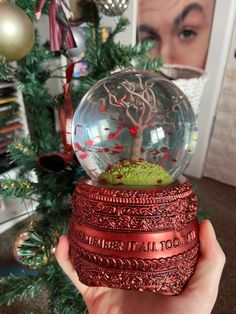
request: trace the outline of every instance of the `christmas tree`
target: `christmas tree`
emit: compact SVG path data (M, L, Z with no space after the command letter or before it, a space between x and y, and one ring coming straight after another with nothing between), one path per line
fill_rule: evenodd
M63 113L66 96L62 93L56 96L51 96L46 85L47 80L54 76L48 69L48 65L53 58L58 58L61 54L68 55L64 48L56 52L50 52L48 45L43 46L37 33L33 49L22 59L17 62L17 67L13 68L7 61L3 55L0 60L0 81L9 81L14 75L17 79L19 87L22 91L30 130L30 138L18 139L9 145L9 158L21 168L16 179L4 178L0 183L0 192L4 198L18 197L24 200L33 200L37 202L36 212L37 216L20 235L16 242L16 249L15 254L20 263L27 268L36 270L35 274L18 277L13 275L0 279L0 304L10 304L16 300L20 300L37 295L40 289L46 286L50 298L49 307L52 313L83 313L85 305L79 293L66 277L58 265L54 257L55 248L61 234L66 233L71 212L71 204L70 200L77 182L84 175L84 171L74 159L70 158L65 162L64 156L71 156L71 152L66 151L66 144L60 134L55 131L54 121L51 113L57 110ZM86 22L84 30L88 39L82 61L88 63L90 68L89 72L86 76L80 77L78 87L70 86L69 91L69 100L72 100L74 109L76 108L80 100L93 84L117 70L134 68L158 71L161 65L160 59L149 59L148 52L152 45L149 41L133 46L125 46L115 40L115 36L126 28L129 22L121 15L115 28L110 31L105 41L104 39L100 13L96 5L97 1L80 1L84 13L80 21ZM35 22L35 8L38 1L16 0L15 4L19 7ZM36 174L37 180L32 179L32 171ZM45 6L43 13L48 13L48 6ZM71 63L71 59L67 58L68 67Z

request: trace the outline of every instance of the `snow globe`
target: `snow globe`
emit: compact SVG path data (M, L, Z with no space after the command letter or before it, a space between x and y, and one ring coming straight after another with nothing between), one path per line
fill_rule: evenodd
M118 72L96 83L83 98L74 115L72 129L72 143L75 154L88 176L79 182L73 195L73 211L69 231L71 257L81 282L89 286L103 286L115 288L157 292L169 295L180 294L194 271L198 255L197 197L193 194L191 184L182 174L186 168L195 149L197 138L197 129L195 116L189 100L177 86L160 74L137 70L127 70Z

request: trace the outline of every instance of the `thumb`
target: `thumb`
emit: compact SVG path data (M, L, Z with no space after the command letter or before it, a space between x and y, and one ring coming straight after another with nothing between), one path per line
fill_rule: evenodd
M212 308L215 302L218 292L219 284L226 258L216 238L215 232L212 225L209 220L204 220L199 227L200 253L199 259L197 264L196 269L194 274L190 280L183 294L187 294L191 293L192 297L194 295L204 302L204 297L206 297L208 302L212 303Z
M59 240L55 253L55 256L58 263L62 269L82 295L83 295L88 288L88 287L80 282L77 274L70 260L69 253L69 244L68 237L64 235L62 235Z

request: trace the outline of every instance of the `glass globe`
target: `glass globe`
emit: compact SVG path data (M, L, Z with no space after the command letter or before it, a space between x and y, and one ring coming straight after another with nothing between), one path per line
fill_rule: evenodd
M146 186L165 186L172 183L186 168L195 149L197 138L197 129L195 115L189 101L182 91L172 82L159 74L136 70L130 70L116 73L96 83L83 98L75 112L73 121L72 140L75 153L80 163L91 179L110 184L119 185Z

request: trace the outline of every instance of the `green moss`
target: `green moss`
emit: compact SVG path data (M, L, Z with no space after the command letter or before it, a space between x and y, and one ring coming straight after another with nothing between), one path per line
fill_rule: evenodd
M156 164L152 164L146 161L139 161L133 162L127 161L123 161L115 164L110 167L102 173L99 177L100 180L113 185L148 185L152 185L165 186L173 182L172 178L166 170L160 166Z

